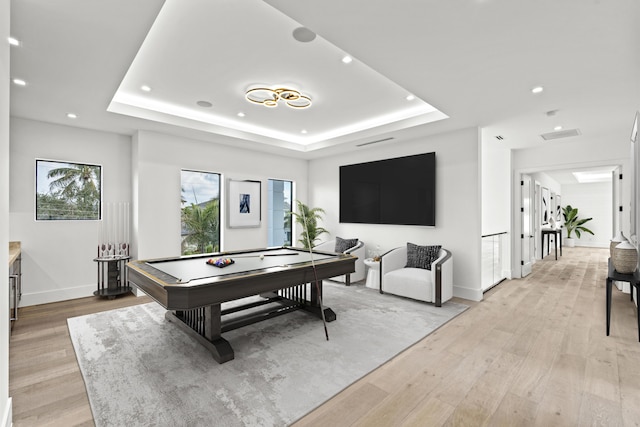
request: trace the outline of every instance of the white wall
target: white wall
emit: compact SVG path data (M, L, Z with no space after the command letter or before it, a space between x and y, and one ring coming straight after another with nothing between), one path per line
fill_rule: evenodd
M612 237L613 224L612 211L612 182L601 182L599 183L586 183L570 185L562 185L562 202L563 206L570 205L575 208L578 208L578 216L582 219L591 217L594 219L583 225L593 231L595 236L584 232L578 240L576 235L572 233L572 237L576 240L576 246L580 246L603 247L608 248Z
M100 221L35 221L35 158L89 163L102 165L103 183L103 203L127 202L131 200L130 137L109 133L16 118L11 118L10 216L10 240L22 241L23 293L21 305L25 306L88 296L96 289L97 266L93 260L97 254L97 232Z
M487 238L483 245L482 265L483 273L483 278L491 276L491 285L503 278L511 278L511 241L510 237L511 231L511 151L505 147L501 142L483 135L481 147L481 201L482 211L481 232L483 236L507 232L498 236ZM499 239L501 250L499 254L494 254L494 244L488 241L494 242L494 239ZM494 271L498 256L501 271ZM488 279L483 279L483 283L489 283ZM491 248L491 254L485 248Z
M511 169L511 152L498 142L487 139L482 141L481 152L481 178L482 220L482 234L484 235L510 231L511 203L510 191L511 185L510 175Z
M0 259L8 261L9 223L9 128L10 108L9 104L10 90L10 48L6 40L10 33L10 0L0 0ZM11 401L8 394L9 362L9 293L3 290L0 294L0 426L11 426L12 420ZM0 289L5 290L9 288L8 277L8 263L2 262L0 266Z
M185 169L221 173L224 181L222 195L224 201L228 179L261 181L261 225L257 228L231 229L226 226L226 218L223 219L221 250L229 250L266 247L268 238L267 208L268 178L293 181L295 186L294 197L306 202L307 196L307 161L247 150L141 130L133 139L133 213L133 230L137 238L132 247L134 258L143 259L180 256L180 170Z
M322 235L326 241L337 236L345 238L357 237L366 243L367 254L378 245L382 253L404 244L408 241L418 244L440 244L452 252L454 260L454 296L481 301L480 276L481 226L479 151L479 131L475 128L458 131L404 142L365 146L359 151L310 161L309 174L310 202L312 207L322 207L326 212L323 226L331 232L331 236ZM436 227L339 223L339 166L427 152L436 152Z

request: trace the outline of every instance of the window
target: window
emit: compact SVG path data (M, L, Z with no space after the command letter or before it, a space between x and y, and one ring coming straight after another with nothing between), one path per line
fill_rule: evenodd
M220 174L215 173L181 170L181 255L216 252L220 250Z
M291 246L292 236L292 223L290 213L291 209L292 191L293 183L289 181L277 180L269 179L268 184L268 246Z
M36 220L101 220L101 166L96 165L36 159Z

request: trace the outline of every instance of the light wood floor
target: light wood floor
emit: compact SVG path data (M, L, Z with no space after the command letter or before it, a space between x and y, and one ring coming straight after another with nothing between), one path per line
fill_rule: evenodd
M436 426L440 425L541 426L640 426L640 355L635 308L628 295L614 289L611 336L605 336L605 281L608 249L565 248L563 257L556 262L552 255L535 264L533 273L525 279L506 281L486 294L483 302L477 304L382 367L366 376L296 423L294 427L309 426ZM14 424L18 426L71 425L93 425L85 389L68 333L65 318L149 301L129 297L108 301L91 298L23 308L10 340L10 394L13 398Z

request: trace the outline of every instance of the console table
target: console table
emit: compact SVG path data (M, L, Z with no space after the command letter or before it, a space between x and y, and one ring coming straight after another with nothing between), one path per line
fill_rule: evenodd
M562 229L549 229L541 228L541 259L543 259L545 255L544 254L544 245L545 235L547 238L547 249L548 247L547 256L550 252L550 244L549 246L550 235L554 235L555 257L557 261L558 251L558 241L560 248L560 254L562 257Z
M616 271L609 257L608 264L608 276L606 280L606 335L609 336L610 330L611 301L612 297L612 289L613 281L628 282L630 285L630 297L633 302L633 290L636 289L636 299L640 300L640 276L638 269L633 273L626 274L620 273ZM640 343L640 301L637 307L638 336L638 340Z

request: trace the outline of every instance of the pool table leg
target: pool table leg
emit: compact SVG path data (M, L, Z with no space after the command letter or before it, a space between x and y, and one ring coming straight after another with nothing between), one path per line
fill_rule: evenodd
M228 341L221 337L221 308L220 304L216 304L204 307L204 335L202 335L188 325L172 311L165 312L165 319L175 324L184 332L196 340L211 352L214 359L221 364L234 359L234 353L233 349Z
M315 283L311 283L311 297L310 304L305 304L303 307L304 310L312 313L316 315L317 317L322 318L321 307L320 301L323 297L323 289L322 280L319 280L317 284ZM324 318L326 322L335 321L337 317L335 312L330 308L324 306Z

